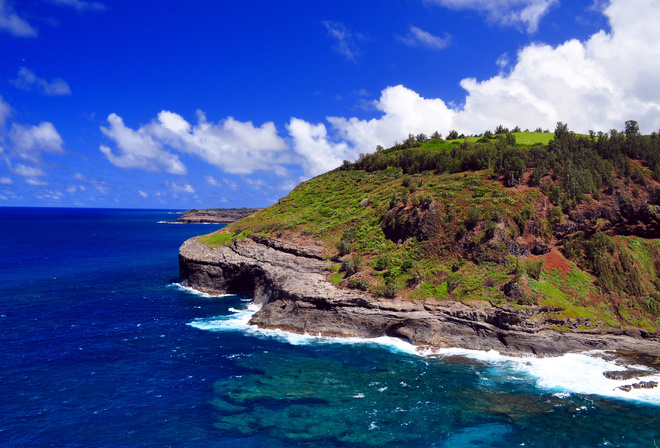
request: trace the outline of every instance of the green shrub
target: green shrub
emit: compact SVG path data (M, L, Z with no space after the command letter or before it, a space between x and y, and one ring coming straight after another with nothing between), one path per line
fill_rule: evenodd
M390 260L388 256L385 255L378 257L374 264L374 269L377 271L383 271L387 270L390 266Z
M348 280L348 287L353 289L357 289L363 291L367 291L369 288L369 283L366 279L362 278L352 278Z
M345 272L346 278L351 276L358 272L360 268L363 263L363 258L358 255L351 256L353 257L343 259L340 268L340 272Z
M465 219L464 223L467 229L471 229L475 227L481 218L481 212L479 208L475 207L472 207L467 210Z
M531 259L526 260L525 265L525 270L527 274L535 280L539 280L542 270L544 263L544 259L540 258L535 260Z

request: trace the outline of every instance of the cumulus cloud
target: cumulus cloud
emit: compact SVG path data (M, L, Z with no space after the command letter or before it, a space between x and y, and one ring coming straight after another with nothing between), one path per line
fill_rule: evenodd
M6 177L2 177L1 179L0 177L0 184L13 184L13 180L10 178Z
M357 58L361 53L357 41L364 39L362 34L353 32L342 23L335 21L324 21L322 22L329 36L334 40L333 50L344 57L349 61L353 62L357 62Z
M327 117L333 132L329 133L323 124L314 125L293 118L288 128L298 153L307 157L306 173L312 174L338 166L340 159L364 152L372 152L377 144L387 146L411 133L446 132L452 128L466 134L477 134L502 124L508 127L535 128L553 128L558 121L568 123L571 130L579 131L621 129L627 119L637 120L645 133L660 129L660 84L657 77L660 72L660 29L657 25L658 0L613 0L603 12L609 18L611 32L600 31L584 41L571 40L557 46L535 43L521 49L512 63L499 62L500 68L508 68L507 72L482 81L471 78L463 79L460 84L466 91L465 102L459 107L452 107L440 99L426 98L401 85L386 88L372 105L381 115L370 120L340 117ZM336 134L347 143L333 143L328 136Z
M475 10L485 15L489 22L510 26L521 26L526 28L527 32L532 33L537 30L539 21L548 11L552 5L558 3L558 0L424 0L428 3L432 3L456 10L467 9Z
M405 44L409 46L421 46L433 50L440 50L448 46L451 42L451 37L449 34L445 33L443 37L435 36L428 32L411 25L409 33L405 36L399 36L398 39Z
M307 176L314 176L323 173L340 165L343 160L352 158L356 155L346 142L333 143L329 141L326 128L324 124L312 124L300 119L292 118L287 126L287 129L293 141L293 150L298 154L303 157L303 167L304 171Z
M11 3L5 0L0 0L0 31L8 32L10 34L17 37L33 37L37 36L37 30L34 28L26 21L16 14L11 5Z
M109 147L102 145L101 150L113 164L123 167L140 168L153 171L162 169L175 174L183 174L187 171L176 155L169 151L177 151L194 155L211 164L219 167L227 172L237 174L249 174L257 170L272 170L278 173L283 173L281 164L290 162L286 152L288 146L278 134L273 122L268 122L259 127L255 127L252 122L241 122L229 117L219 123L208 122L203 112L197 111L197 124L193 126L178 114L167 111L161 111L156 120L135 130L126 127L120 117L112 113L108 119L111 125L110 129L101 128L104 134L115 142L121 151L119 155L114 155Z
M9 81L17 88L29 91L34 90L46 95L52 96L71 95L71 91L69 85L63 79L57 78L50 81L37 77L32 71L25 67L21 67L19 70L16 78Z
M8 135L8 137L12 144L14 153L20 158L29 160L34 162L38 162L41 156L42 152L56 153L60 154L64 153L63 147L64 143L61 137L52 123L48 122L43 122L38 125L26 126L17 123L13 123Z
M121 117L113 113L108 116L109 127L100 127L102 133L116 144L118 150L116 154L107 145L100 145L100 150L112 164L122 168L137 168L149 171L158 171L162 170L174 174L186 174L186 168L180 161L178 156L163 149L163 144L151 135L149 127L142 126L137 131L126 127Z

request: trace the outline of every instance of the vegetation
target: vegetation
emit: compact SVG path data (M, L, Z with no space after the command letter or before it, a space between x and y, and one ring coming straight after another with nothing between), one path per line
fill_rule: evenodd
M624 130L576 135L560 122L554 132L509 130L502 126L481 135L465 137L452 130L444 141L439 133L412 135L392 147L361 155L355 162L346 162L339 168L301 184L276 204L200 240L210 245L230 244L254 234L305 244L320 242L336 264L328 279L343 287L366 291L377 297L398 297L413 300L459 300L520 307L539 305L547 308L558 329L576 328L584 330L633 326L650 332L660 329L660 218L660 183L660 135L641 135L636 122L628 121Z

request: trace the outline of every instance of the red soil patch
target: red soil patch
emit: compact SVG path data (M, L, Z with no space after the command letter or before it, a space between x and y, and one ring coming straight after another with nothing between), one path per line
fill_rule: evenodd
M571 267L568 261L556 248L552 248L551 251L543 256L544 260L544 268L548 273L552 273L555 268L561 274L566 276L571 274Z

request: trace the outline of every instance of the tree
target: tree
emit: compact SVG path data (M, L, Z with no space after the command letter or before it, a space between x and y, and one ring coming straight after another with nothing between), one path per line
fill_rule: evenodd
M625 122L625 131L626 137L628 137L639 134L639 127L637 122L633 120L629 120Z
M442 134L437 131L436 131L432 134L431 135L431 139L438 139L438 140L442 139Z
M555 138L558 140L564 134L568 133L568 125L561 122L557 122L557 125L555 131Z
M500 124L495 129L495 134L502 134L507 133L509 132L508 128L507 128Z
M451 130L447 135L447 140L454 140L459 138L459 135L457 131L455 130Z

